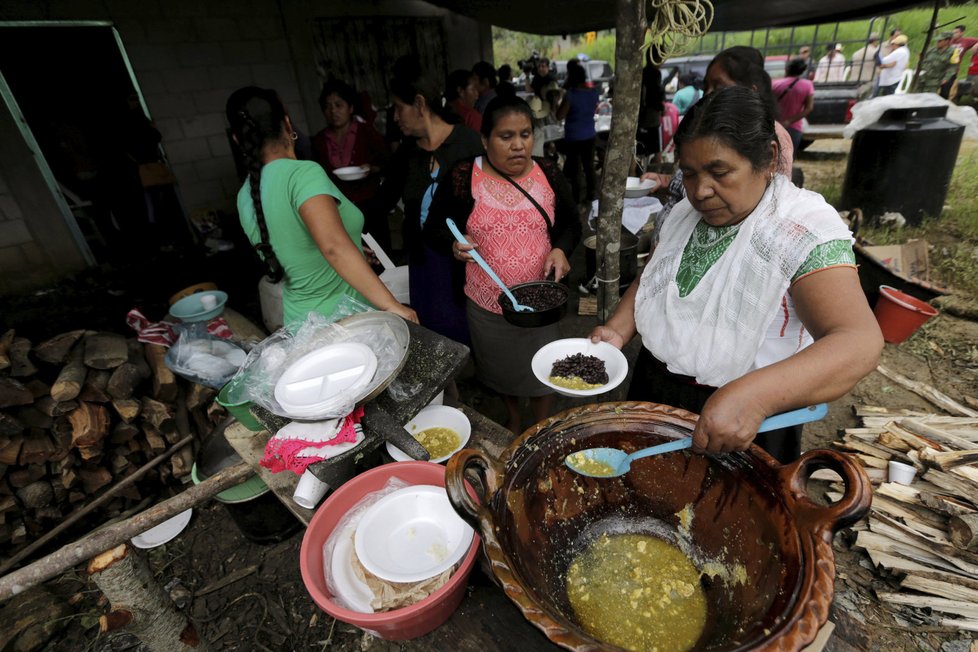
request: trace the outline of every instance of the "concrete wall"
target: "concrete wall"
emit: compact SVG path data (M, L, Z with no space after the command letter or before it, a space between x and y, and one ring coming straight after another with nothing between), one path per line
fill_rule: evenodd
M45 21L92 20L111 21L118 30L154 121L163 135L163 145L178 180L183 201L189 211L212 208L232 210L239 185L226 137L223 113L225 100L234 89L250 84L276 88L287 105L296 126L310 134L323 127L317 101L320 84L314 68L312 25L314 19L341 16L413 15L445 17L449 63L467 67L479 59L491 59L491 28L420 1L370 0L348 3L301 0L52 0L4 0L0 5L0 21L40 20ZM23 227L5 229L0 221L0 251L38 241L26 238ZM7 147L0 142L0 156Z

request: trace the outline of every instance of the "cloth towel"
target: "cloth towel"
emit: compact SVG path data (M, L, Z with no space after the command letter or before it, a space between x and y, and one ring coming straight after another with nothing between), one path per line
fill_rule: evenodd
M631 234L636 234L653 218L659 214L663 206L659 199L650 196L632 199L628 198L624 199L624 209L622 215L622 224ZM599 201L594 199L589 217L589 227L595 229L599 208Z
M361 422L364 410L361 406L345 417L315 422L294 421L278 431L266 444L265 454L260 464L274 473L288 470L300 475L313 463L334 457L360 444L364 437Z
M137 334L137 340L140 342L160 345L168 347L172 346L178 338L178 334L174 331L174 324L166 321L156 322L151 322L137 309L131 309L127 315L126 322ZM207 324L207 333L225 339L232 339L233 333L227 321L222 317L216 317Z

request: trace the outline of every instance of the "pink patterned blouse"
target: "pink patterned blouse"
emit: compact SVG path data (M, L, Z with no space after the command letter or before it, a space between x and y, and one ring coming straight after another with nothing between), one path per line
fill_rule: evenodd
M483 160L479 156L472 167L471 190L475 204L467 223L468 234L478 245L479 253L508 287L521 283L543 279L544 263L552 248L546 222L541 214L525 196L506 180L491 177L482 170ZM497 314L502 314L497 300L501 290L476 263L466 265L465 295L482 308ZM555 195L540 167L535 163L530 173L518 182L547 212L552 224L554 219Z

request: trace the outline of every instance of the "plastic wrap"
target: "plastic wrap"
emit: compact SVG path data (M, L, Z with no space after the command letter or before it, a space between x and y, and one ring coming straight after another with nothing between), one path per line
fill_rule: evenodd
M856 132L878 122L885 111L890 109L923 108L938 106L948 106L947 120L965 126L964 139L978 140L978 114L973 107L956 105L933 93L916 93L884 96L862 101L852 107L852 120L843 130L844 138L852 139Z
M346 513L336 525L323 547L323 567L327 587L335 602L341 607L363 613L372 613L374 610L366 611L343 598L341 589L337 586L332 569L333 554L337 544L344 538L352 537L360 520L366 511L383 497L401 489L408 487L411 484L395 476L389 479L382 489L366 495L351 508Z
M249 356L245 349L232 341L214 336L207 332L207 325L204 321L175 326L179 339L168 350L163 361L173 372L190 381L220 390L239 370Z
M389 328L361 329L346 328L334 322L370 309L363 304L351 299L342 302L336 311L327 317L317 313L309 313L304 321L294 322L275 332L252 349L242 367L231 380L228 396L230 402L250 401L279 416L317 421L341 417L351 413L359 399L366 396L393 374L403 356L403 349L394 333ZM327 346L341 343L356 343L368 346L377 358L377 367L370 382L354 391L343 392L320 412L294 415L280 405L275 396L275 387L283 373L295 362L307 354Z

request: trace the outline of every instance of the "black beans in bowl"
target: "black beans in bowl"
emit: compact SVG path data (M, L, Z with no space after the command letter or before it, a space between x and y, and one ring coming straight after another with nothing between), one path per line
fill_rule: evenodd
M512 303L505 293L500 293L498 300L504 317L509 323L523 327L538 327L552 324L558 321L566 314L569 291L567 286L551 281L534 281L513 286L509 288L517 299L518 303L531 307L532 311L516 312Z

